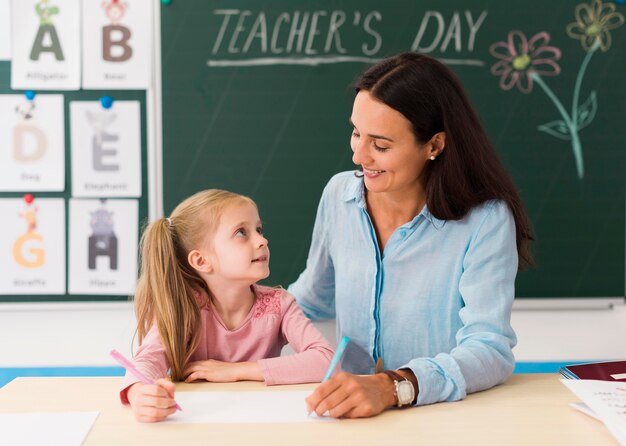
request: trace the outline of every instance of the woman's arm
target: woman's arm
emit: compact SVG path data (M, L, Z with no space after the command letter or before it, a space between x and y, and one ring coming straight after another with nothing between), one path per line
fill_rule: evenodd
M327 341L319 331L304 314L292 296L286 292L281 299L284 310L281 325L281 333L295 353L291 355L259 360L258 363L267 385L320 382L326 371L334 353Z
M464 258L463 265L464 270L458 288L465 304L459 313L463 326L456 334L457 346L449 352L439 354L432 358L415 358L402 367L411 368L419 383L420 389L417 405L462 399L469 393L491 388L507 379L513 371L515 361L512 350L516 343L516 336L510 324L511 309L514 297L514 285L518 264L514 220L506 204L502 202L491 202L486 207L487 211L484 219L475 232Z

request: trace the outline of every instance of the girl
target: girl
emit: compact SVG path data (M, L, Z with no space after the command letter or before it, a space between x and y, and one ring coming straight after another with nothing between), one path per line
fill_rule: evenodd
M126 374L121 399L124 404L130 404L138 421L160 421L175 411L174 384L165 379L169 367L171 381L195 381L229 382L243 380L265 381L266 385L317 382L321 380L329 364L333 351L320 333L304 315L291 295L283 289L255 285L256 281L269 277L269 250L255 203L249 198L230 192L212 189L200 192L188 198L176 207L170 217L155 221L148 226L142 237L142 269L135 296L135 308L138 324L139 347L133 361L136 367L156 384L152 385L141 384L132 374ZM282 347L288 343L296 353L291 356L279 357Z

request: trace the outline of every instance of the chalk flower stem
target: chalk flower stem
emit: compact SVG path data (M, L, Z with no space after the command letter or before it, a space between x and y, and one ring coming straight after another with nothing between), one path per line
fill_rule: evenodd
M533 79L544 91L551 101L552 101L563 118L563 122L571 139L572 149L574 155L578 177L583 179L584 173L584 167L581 142L578 133L578 126L570 117L560 101L551 89L537 73L532 73L531 75ZM562 134L565 131L561 130Z

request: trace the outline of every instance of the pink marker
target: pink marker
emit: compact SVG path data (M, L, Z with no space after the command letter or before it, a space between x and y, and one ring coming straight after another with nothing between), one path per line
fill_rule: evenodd
M131 373L143 383L146 384L153 385L154 383L146 377L127 359L120 353L114 349L109 353L117 362L129 372ZM176 403L176 409L182 411L182 408Z

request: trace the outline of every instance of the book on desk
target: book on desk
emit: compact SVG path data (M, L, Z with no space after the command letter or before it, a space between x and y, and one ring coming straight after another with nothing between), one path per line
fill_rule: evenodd
M626 382L626 360L620 361L609 361L569 365L560 368L559 372L565 379L584 379L608 381L617 381Z

